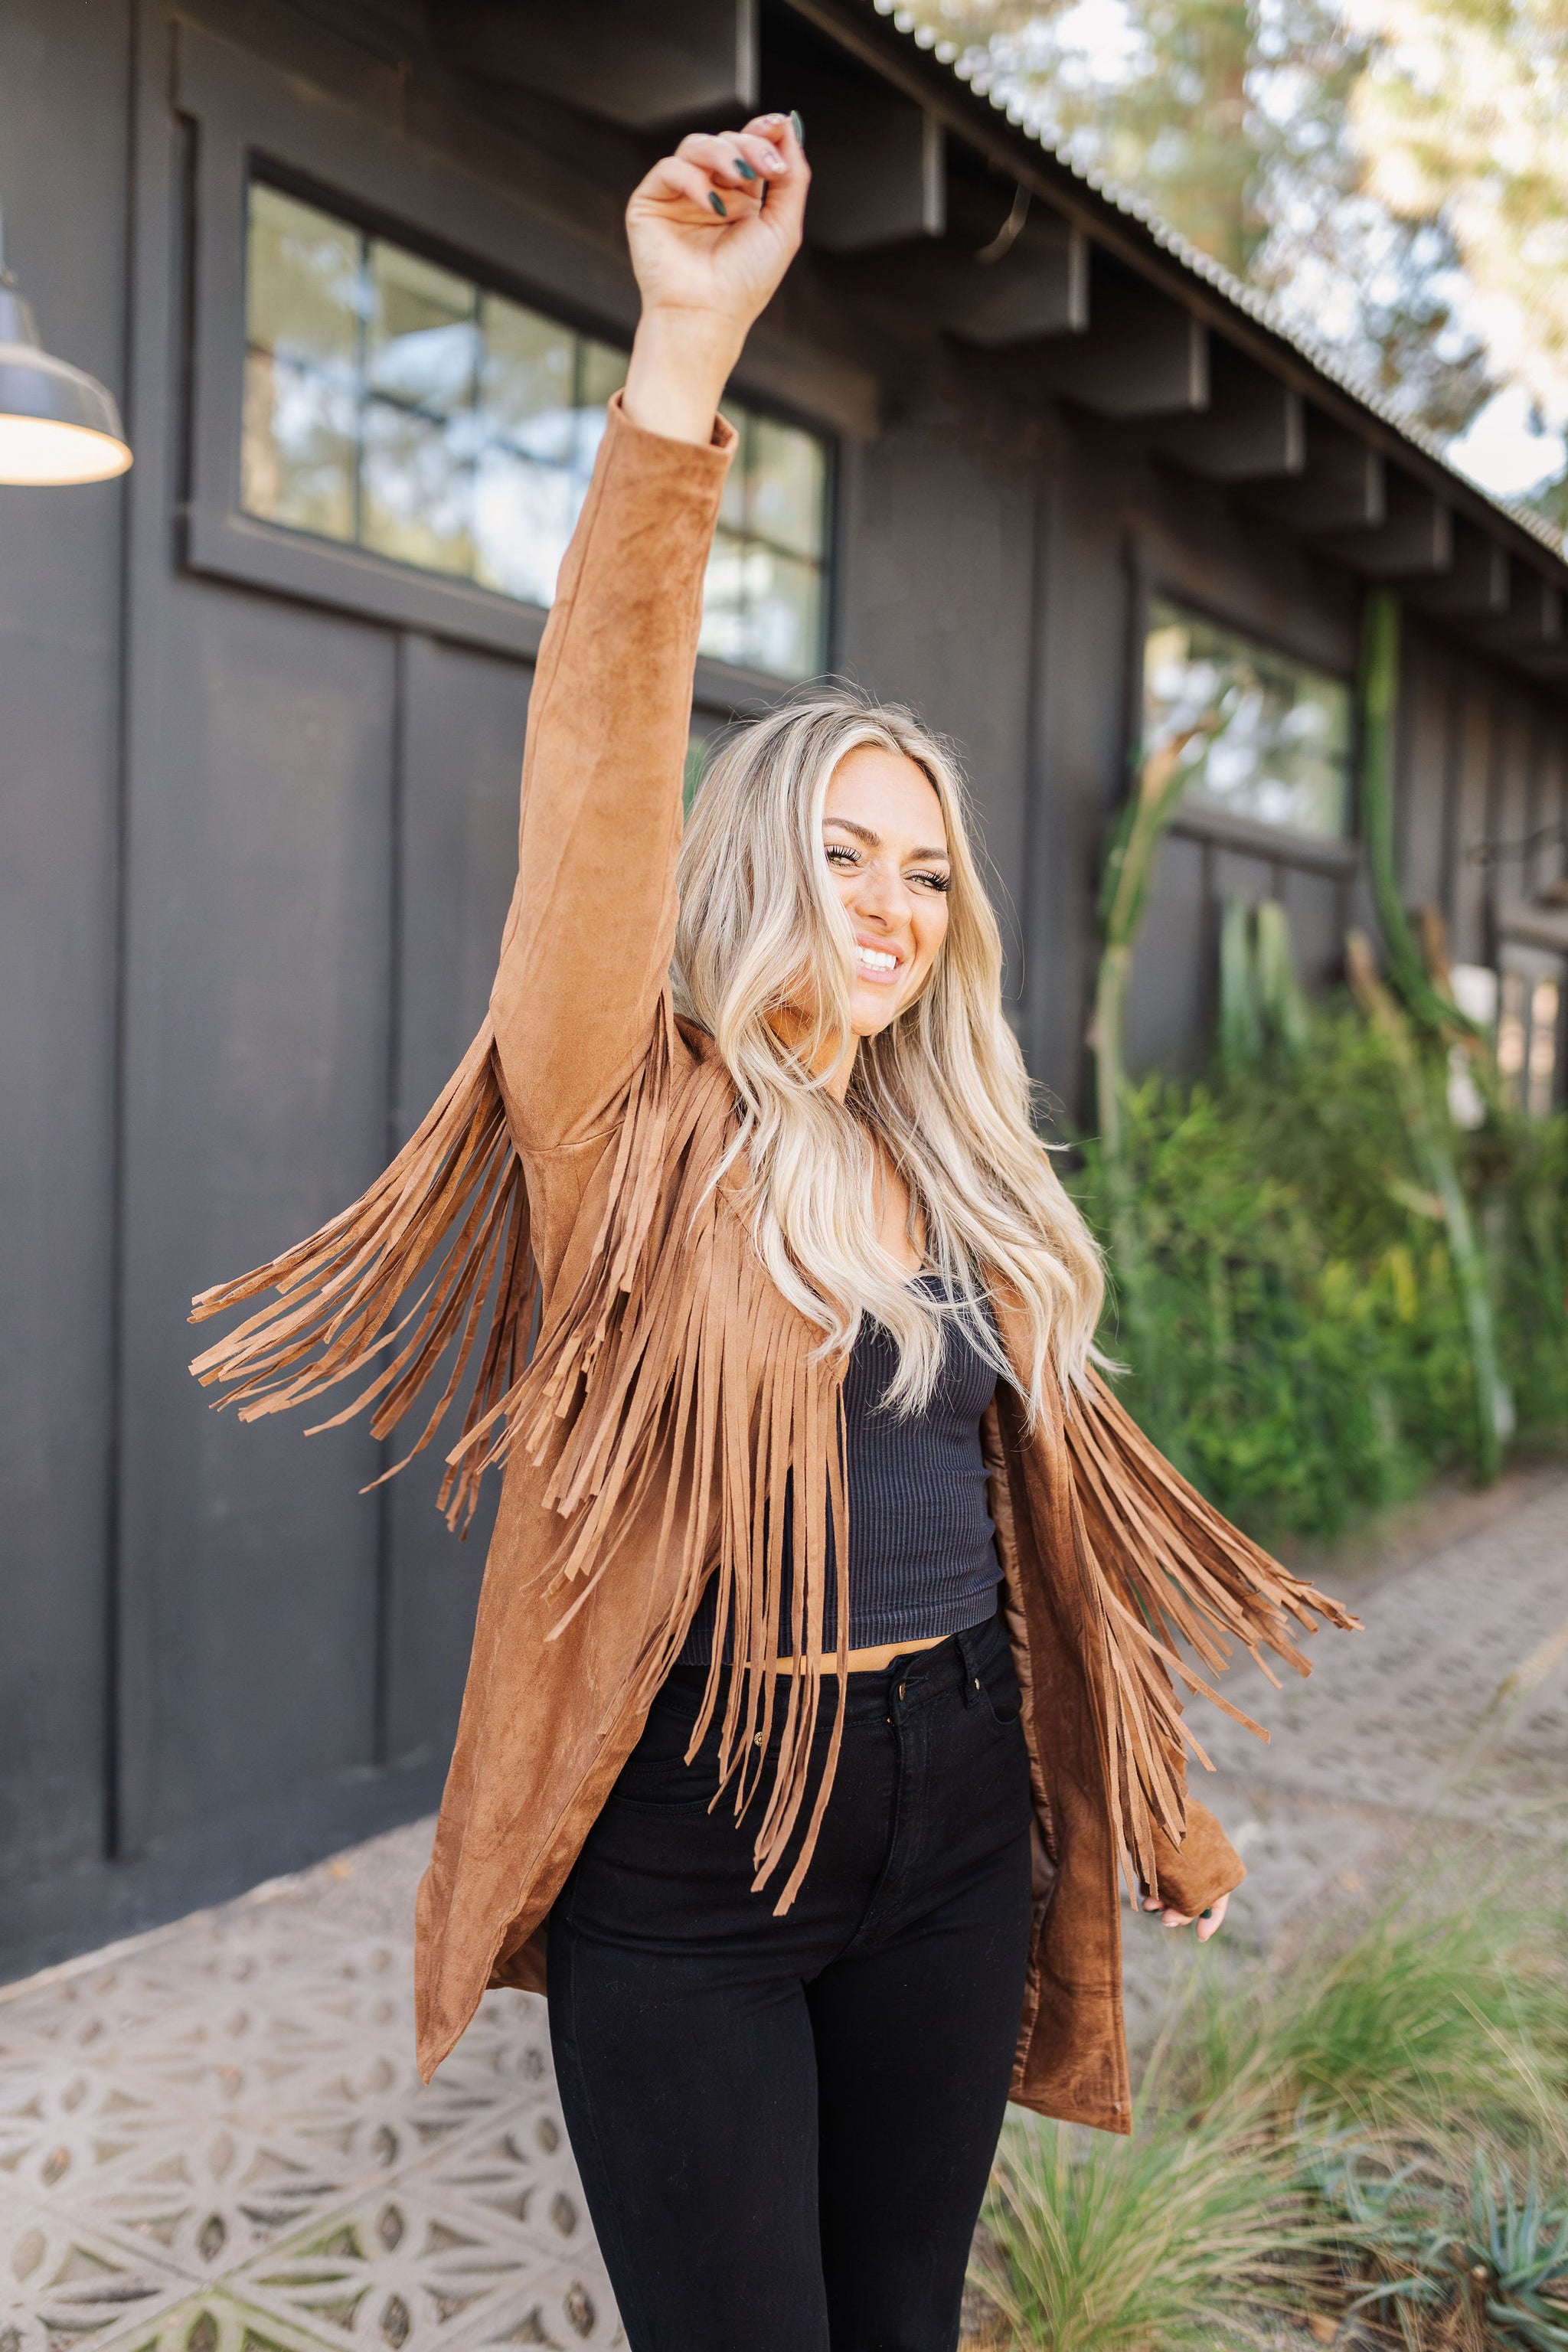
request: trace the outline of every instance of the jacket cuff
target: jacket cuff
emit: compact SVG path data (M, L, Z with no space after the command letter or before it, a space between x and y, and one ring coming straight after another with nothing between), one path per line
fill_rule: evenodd
M687 472L696 483L712 479L721 482L738 445L739 436L727 420L716 413L711 437L708 445L700 445L653 433L631 421L624 408L624 392L617 388L607 403L607 436L615 439L626 454L643 466L663 469L675 476Z
M1240 1885L1247 1875L1246 1869L1215 1817L1203 1805L1188 1798L1186 1832L1179 1849L1155 1826L1157 1891L1163 1903L1194 1917Z

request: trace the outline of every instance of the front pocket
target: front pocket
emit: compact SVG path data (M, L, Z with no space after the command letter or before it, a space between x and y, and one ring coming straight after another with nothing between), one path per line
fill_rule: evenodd
M663 1811L704 1811L715 1793L716 1773L710 1758L700 1754L694 1763L687 1764L681 1748L672 1753L659 1748L648 1754L634 1748L612 1789L610 1801Z
M992 1721L999 1727L1009 1728L1020 1723L1022 1711L1021 1694L1009 1654L1005 1653L997 1661L983 1668L979 1676L980 1695Z

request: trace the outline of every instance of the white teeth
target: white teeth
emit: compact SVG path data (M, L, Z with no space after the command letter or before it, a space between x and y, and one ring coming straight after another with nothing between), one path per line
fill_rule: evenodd
M897 968L899 959L890 952L879 950L859 944L857 950L858 960L862 966L874 971L891 971Z

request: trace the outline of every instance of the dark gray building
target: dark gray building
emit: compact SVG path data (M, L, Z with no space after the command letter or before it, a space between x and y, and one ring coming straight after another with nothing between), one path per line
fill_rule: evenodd
M356 1194L420 1115L479 1022L512 876L517 772L542 609L636 311L619 214L665 130L798 106L816 171L808 247L732 386L745 442L711 574L696 732L826 666L914 703L963 749L1009 907L1012 1003L1033 1066L1072 1110L1080 1105L1098 868L1134 744L1209 698L1227 711L1167 843L1131 995L1133 1060L1192 1058L1209 1031L1219 902L1279 898L1308 979L1331 977L1359 888L1349 692L1366 583L1398 583L1406 606L1398 822L1406 895L1446 911L1457 956L1495 979L1520 1085L1542 1107L1560 1087L1568 659L1555 545L1466 485L1199 258L1079 178L866 0L9 0L0 15L0 175L12 261L52 349L111 384L137 455L121 483L0 492L0 1025L5 1273L0 1306L0 1969L16 1971L239 1887L433 1803L454 1725L486 1529L459 1549L436 1518L429 1462L368 1500L374 1444L212 1415L187 1376L189 1295L270 1255ZM1510 863L1468 853L1539 837Z

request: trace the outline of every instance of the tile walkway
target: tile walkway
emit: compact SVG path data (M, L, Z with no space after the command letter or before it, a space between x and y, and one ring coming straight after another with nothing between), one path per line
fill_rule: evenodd
M414 2073L409 1959L412 1890L428 1849L429 1823L417 1823L218 1909L0 1990L0 2352L409 2352L507 2346L606 2347L623 2342L555 2102L543 2006L534 1996L494 1992L428 2089ZM1195 1702L1194 1719L1219 1770L1204 1790L1241 1843L1253 1874L1236 1902L1228 1940L1261 1950L1332 1890L1368 1884L1424 1815L1458 1835L1568 1835L1568 1663L1552 1639L1568 1622L1568 1478L1549 1474L1523 1482L1498 1516L1412 1562L1360 1580L1352 1595L1370 1630L1358 1639L1320 1636L1312 1680L1272 1694L1247 1669L1234 1693L1276 1729L1266 1749ZM1149 2032L1176 1945L1152 1923L1129 1923L1129 2017L1135 2040Z

